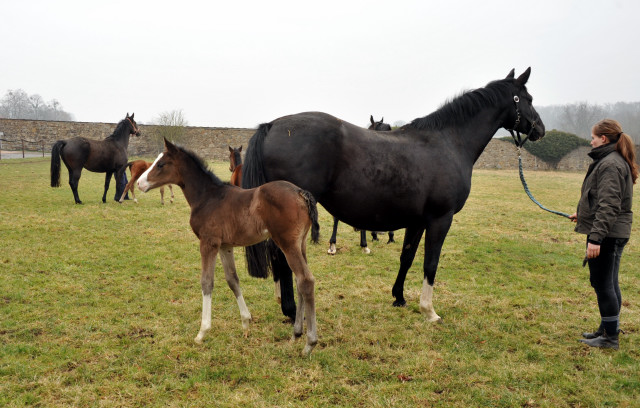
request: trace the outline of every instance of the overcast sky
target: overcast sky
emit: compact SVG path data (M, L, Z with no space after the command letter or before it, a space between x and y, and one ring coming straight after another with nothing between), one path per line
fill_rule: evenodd
M528 87L537 106L587 101L591 103L633 102L640 101L640 55L638 51L640 0L547 0L347 1L281 1L277 0L173 1L30 1L0 0L0 98L10 89L22 89L29 94L40 94L47 102L54 98L79 121L116 122L132 111L140 123L151 123L161 112L182 109L190 126L252 127L284 115L311 110L323 111L364 127L371 114L388 122L409 121L433 111L449 98L505 76L514 67L517 75L531 65L532 73Z

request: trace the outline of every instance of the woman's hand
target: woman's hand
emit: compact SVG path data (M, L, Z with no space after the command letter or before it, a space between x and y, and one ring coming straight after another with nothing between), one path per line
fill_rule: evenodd
M588 242L587 247L586 255L588 259L592 259L598 257L600 253L600 245L596 244L589 243Z
M575 213L571 215L570 214L569 219L573 222L577 222L577 213Z

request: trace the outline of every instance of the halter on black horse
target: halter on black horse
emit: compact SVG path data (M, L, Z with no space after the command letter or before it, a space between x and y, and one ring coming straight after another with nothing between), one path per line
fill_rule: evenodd
M519 102L519 97L515 94L513 98L515 104L516 112L516 120L513 127L511 129L507 129L510 133L518 150L519 171L520 179L526 193L531 200L542 209L551 213L562 216L566 218L570 218L569 214L549 209L545 207L535 199L529 189L524 177L521 153L521 148L528 139L536 124L535 120L531 122L531 127L525 138L522 139L519 131L514 129L519 125L521 116L518 104Z

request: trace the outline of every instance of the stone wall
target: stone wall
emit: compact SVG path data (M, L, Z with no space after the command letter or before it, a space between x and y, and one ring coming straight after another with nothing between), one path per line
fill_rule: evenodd
M80 136L92 139L101 140L113 133L116 123L63 122L51 121L0 119L0 130L4 135L0 137L5 140L17 140L24 139L33 143L27 143L26 149L40 149L43 142L45 152L50 152L53 144L58 140ZM207 160L228 160L229 153L228 146L238 147L242 145L246 148L249 138L255 133L255 129L220 128L212 127L186 127L182 139L179 144L196 152ZM138 137L131 135L128 152L129 156L153 158L163 149L158 136L158 125L138 125L142 134ZM3 141L2 146L3 150L21 150L21 142L13 143Z
M110 135L116 127L115 123L66 122L4 119L0 119L0 132L4 133L3 139L15 140L24 139L36 142L38 146L44 143L45 152L50 152L53 144L57 140L80 136L100 140ZM245 151L250 137L255 133L255 129L204 127L186 127L185 132L179 144L192 150L208 160L227 161L229 155L228 146L238 147L242 145ZM491 169L518 169L517 150L513 144L502 140L494 139L488 145L476 163L474 168ZM591 147L581 147L566 155L555 168L522 149L523 167L528 170L540 170L585 171L592 160L587 155ZM131 136L128 154L132 157L154 158L162 149L161 142L158 141L158 125L140 125L141 137ZM3 142L3 150L20 150L22 145Z

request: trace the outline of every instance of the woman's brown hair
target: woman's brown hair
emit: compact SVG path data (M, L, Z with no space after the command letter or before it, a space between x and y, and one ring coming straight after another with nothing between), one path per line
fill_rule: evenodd
M607 139L612 143L616 143L616 149L629 165L633 182L635 184L639 174L638 165L636 162L636 158L635 147L629 135L623 132L620 123L612 119L603 119L594 125L592 131L593 134L599 136L607 136Z

